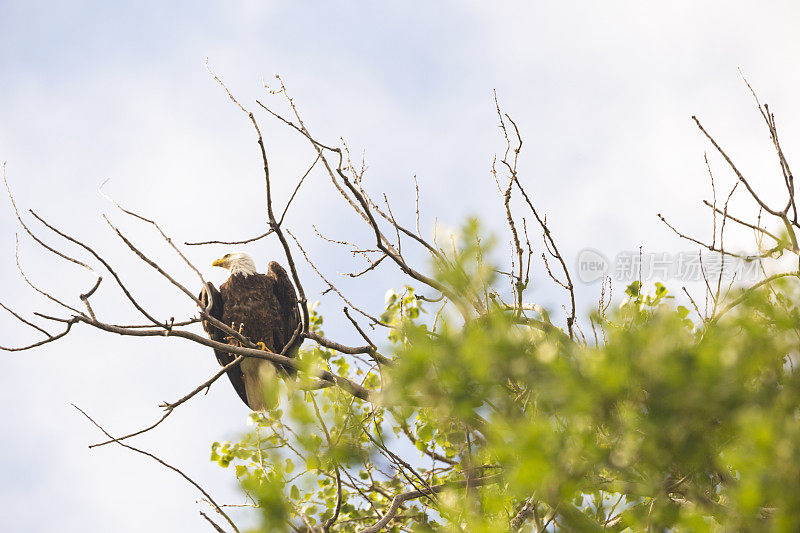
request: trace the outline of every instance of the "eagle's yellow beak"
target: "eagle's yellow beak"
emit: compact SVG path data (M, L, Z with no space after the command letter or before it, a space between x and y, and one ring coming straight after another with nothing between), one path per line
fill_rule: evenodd
M226 265L226 261L224 258L220 258L218 259L217 259L212 262L212 266L221 267L225 267Z

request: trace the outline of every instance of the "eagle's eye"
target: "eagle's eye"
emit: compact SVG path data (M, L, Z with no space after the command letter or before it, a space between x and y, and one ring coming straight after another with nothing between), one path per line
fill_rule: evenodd
M223 258L223 259L227 259L230 258L230 254L226 254Z

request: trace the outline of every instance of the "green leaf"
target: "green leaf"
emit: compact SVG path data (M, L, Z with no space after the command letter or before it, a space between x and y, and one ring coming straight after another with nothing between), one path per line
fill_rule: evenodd
M314 455L312 455L306 458L306 468L309 470L319 469L321 464L318 456Z
M640 281L635 281L630 283L625 290L626 294L631 297L635 297L639 296L640 292L641 286L642 285Z

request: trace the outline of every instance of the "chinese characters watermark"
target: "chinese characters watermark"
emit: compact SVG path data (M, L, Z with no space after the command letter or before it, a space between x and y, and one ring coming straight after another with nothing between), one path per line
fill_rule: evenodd
M584 249L578 254L576 269L579 280L585 283L591 283L609 276L613 281L628 282L639 280L643 282L674 279L686 282L716 279L720 276L725 280L748 281L757 281L761 274L760 256L733 256L707 251L701 252L697 251L672 253L658 252L623 251L610 258L595 249Z

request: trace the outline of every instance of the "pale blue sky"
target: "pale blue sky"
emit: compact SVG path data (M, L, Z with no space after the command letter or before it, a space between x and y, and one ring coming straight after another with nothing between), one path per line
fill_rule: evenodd
M610 255L643 245L652 250L687 250L655 218L656 211L681 219L687 231L711 231L698 200L709 195L702 155L707 146L689 119L697 113L770 197L781 189L765 131L736 70L740 66L777 113L790 157L798 143L798 9L793 3L701 2L380 2L301 3L297 2L31 2L0 0L0 153L21 208L33 208L107 253L144 301L164 317L192 313L191 304L150 274L115 239L99 216L105 212L190 285L196 281L147 230L121 217L95 190L108 177L107 191L125 204L159 220L178 241L249 236L264 228L262 172L250 125L204 70L205 57L246 106L263 97L282 109L280 100L265 94L260 81L281 73L317 136L331 143L344 136L354 154L365 153L369 168L365 184L377 199L386 191L398 218L413 224L413 174L420 178L423 227L430 234L435 216L442 227L457 227L468 215L479 214L493 232L504 232L502 206L489 171L493 154L502 148L492 101L493 88L526 137L521 175L570 258L587 245ZM159 417L158 402L179 397L216 371L211 351L177 340L129 341L77 329L74 337L36 352L1 355L0 395L0 529L7 531L195 531L204 527L195 490L172 473L122 449L86 450L98 433L68 405L74 401L117 434L141 427ZM162 429L136 442L190 472L221 501L238 503L231 475L208 462L210 442L238 435L247 413L226 382L176 412ZM334 238L370 238L341 206L323 174L313 174L287 221L329 276L356 268L348 254L314 238L312 223ZM308 148L281 125L262 117L278 198L285 198L310 160ZM13 258L16 222L5 200L0 213L1 300L27 314L42 308L53 312L20 281ZM20 259L31 277L71 301L92 280L53 259L22 238ZM396 271L388 266L366 282L336 278L361 306L379 309L386 289L401 282ZM119 320L132 317L109 282L95 297L95 308ZM331 294L321 299L329 334L356 342L350 330L333 315L342 305ZM1 314L0 344L24 343L36 338ZM538 265L530 298L552 306L559 293L548 284ZM189 249L190 257L218 282L223 272L211 273L210 261L228 249ZM281 250L271 241L250 248L261 268ZM325 286L302 264L306 289L314 298ZM597 299L596 286L579 287L582 308ZM710 158L722 181L731 179L717 157Z

